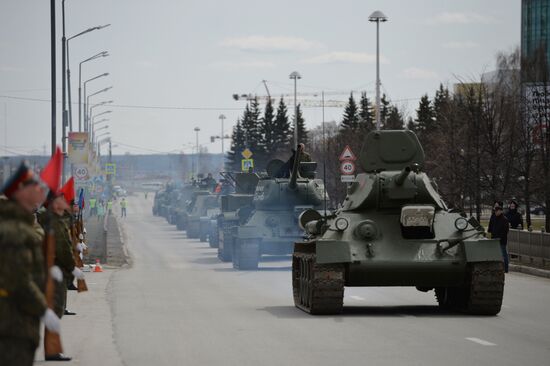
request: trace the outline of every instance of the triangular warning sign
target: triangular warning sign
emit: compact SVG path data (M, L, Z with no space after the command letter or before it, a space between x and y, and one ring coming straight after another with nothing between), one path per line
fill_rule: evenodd
M341 161L349 160L354 161L356 160L356 157L349 146L347 144L340 156L339 159Z

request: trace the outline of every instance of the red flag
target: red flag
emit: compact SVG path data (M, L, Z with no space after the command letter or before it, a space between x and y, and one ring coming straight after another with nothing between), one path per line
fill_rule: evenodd
M42 171L40 177L53 193L58 193L59 188L61 179L61 175L63 167L63 160L62 151L58 145L54 154L50 160L46 165Z
M68 204L72 204L73 203L75 199L74 178L75 177L71 177L61 189L60 191L63 193L65 199Z

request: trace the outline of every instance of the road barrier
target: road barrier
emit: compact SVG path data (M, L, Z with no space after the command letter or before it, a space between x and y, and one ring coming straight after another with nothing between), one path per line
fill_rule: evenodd
M538 266L544 268L550 268L550 233L518 230L511 229L508 236L508 250L513 261Z

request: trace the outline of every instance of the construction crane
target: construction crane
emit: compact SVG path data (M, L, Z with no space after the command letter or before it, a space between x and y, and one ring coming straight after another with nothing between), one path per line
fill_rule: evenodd
M322 93L320 92L313 93L297 93L298 104L305 108L314 108L323 107L323 102L320 98ZM267 103L268 100L274 100L268 87L266 79L262 81L268 95L246 94L233 94L232 96L235 101L239 101L244 100L249 101L256 100L262 103ZM333 99L325 99L324 104L324 108L345 108L349 102ZM288 106L293 103L294 94L281 94L280 96ZM350 92L324 92L325 97L328 96L348 95ZM304 97L315 97L319 99L308 99Z

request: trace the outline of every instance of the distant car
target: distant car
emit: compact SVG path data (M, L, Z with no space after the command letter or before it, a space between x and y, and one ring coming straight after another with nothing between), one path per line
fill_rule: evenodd
M546 208L543 206L536 206L532 208L531 209L530 213L537 215L545 215L546 213Z

